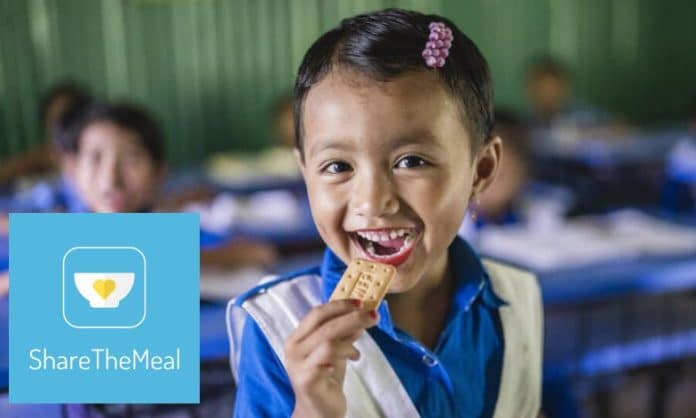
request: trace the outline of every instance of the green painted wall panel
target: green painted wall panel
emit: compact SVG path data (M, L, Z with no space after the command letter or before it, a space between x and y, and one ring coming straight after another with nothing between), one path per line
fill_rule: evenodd
M101 97L135 100L151 108L166 129L170 157L175 163L203 158L213 152L226 149L257 149L265 145L272 133L268 118L275 98L291 90L294 74L305 49L318 35L351 14L393 6L444 14L453 20L479 45L491 64L498 103L522 109L524 103L522 71L530 56L547 52L565 59L572 68L579 96L640 123L662 122L682 118L687 101L696 91L696 50L696 3L690 0L489 0L15 0L0 0L0 159L38 143L40 136L36 114L37 97L51 83L67 78L80 80Z

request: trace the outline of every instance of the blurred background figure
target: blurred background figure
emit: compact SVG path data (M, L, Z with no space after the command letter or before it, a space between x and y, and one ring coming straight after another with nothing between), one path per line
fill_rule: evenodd
M236 152L225 152L216 154L210 158L207 164L207 169L209 176L219 183L234 187L243 184L260 184L279 181L297 185L301 185L300 175L293 152L295 146L294 103L291 95L284 94L277 97L271 106L264 124L270 128L270 139L263 148L252 153Z
M75 189L74 179L77 148L71 137L75 126L81 119L91 103L91 97L73 83L62 83L50 89L42 100L41 113L47 138L39 149L30 151L30 155L46 157L50 160L50 171L39 173L15 173L14 178L16 191L4 208L0 207L0 212L65 212L75 212L84 211L85 207ZM24 178L32 186L24 187L20 184ZM21 156L18 161L24 161L25 156Z
M525 82L526 95L531 109L529 120L532 135L534 139L540 142L571 142L598 131L603 128L609 128L609 123L615 123L605 111L577 97L573 85L572 74L564 64L558 60L548 56L540 56L532 60L526 69Z
M294 101L292 95L289 94L284 96L280 96L276 101L273 108L274 131L277 145L286 147L291 150L295 148L296 142L294 119Z
M514 223L520 221L522 216L521 195L531 179L529 140L526 126L520 118L511 111L498 109L495 115L495 122L494 135L500 136L503 140L504 146L504 151L499 172L494 186L482 196L478 208L478 222L498 224Z
M663 209L672 214L688 216L696 216L696 94L690 107L687 122L688 131L685 135L668 153L665 171L665 180L661 196L661 202Z
M155 120L143 110L132 105L123 104L95 103L88 108L70 130L69 138L65 142L65 148L74 153L75 157L73 176L78 193L89 211L103 213L134 212L147 212L152 210L165 177L167 168L165 158L164 138Z
M459 233L475 242L478 230L488 227L521 224L540 228L560 223L573 203L573 197L571 192L565 188L538 180L534 178L532 151L528 128L523 119L510 109L500 108L495 112L495 125L493 134L503 138L503 154L498 175L494 182L495 186L488 189L470 210L470 216L466 217Z
M38 109L38 114L41 125L41 131L44 138L38 146L23 153L9 158L0 165L0 184L13 182L23 177L32 176L46 175L51 173L65 162L62 157L63 151L56 139L56 129L60 130L60 120L66 113L74 115L81 108L88 104L91 98L88 92L76 82L66 81L54 85L46 91L40 101Z
M549 57L539 57L532 61L527 69L526 82L526 92L533 111L533 120L540 124L550 124L553 119L558 117L563 113L569 110L569 104L572 94L572 88L568 73L564 66Z
M73 175L78 196L88 211L104 213L151 212L158 201L167 171L165 148L165 139L158 124L152 116L142 108L129 104L94 103L84 110L78 121L73 124L63 143L64 148L74 154L74 171ZM245 265L269 265L276 261L275 249L270 245L229 235L213 237L206 231L201 231L201 261L203 265L220 265L234 267Z

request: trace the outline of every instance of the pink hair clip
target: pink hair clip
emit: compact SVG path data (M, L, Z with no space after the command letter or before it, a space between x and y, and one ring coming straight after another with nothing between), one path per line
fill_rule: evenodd
M452 45L453 37L451 29L441 22L430 22L429 27L430 33L424 49L422 55L427 66L433 68L442 68L445 64L445 60L449 55L449 51Z

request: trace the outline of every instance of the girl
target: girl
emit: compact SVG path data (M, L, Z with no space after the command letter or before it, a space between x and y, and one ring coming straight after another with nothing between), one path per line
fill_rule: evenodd
M444 17L391 9L349 18L319 38L308 50L300 67L295 87L296 156L306 184L314 221L328 248L321 266L267 281L231 302L229 318L233 369L239 383L234 416L241 417L416 417L528 417L537 415L540 401L541 361L541 306L535 277L503 265L481 260L466 242L455 236L471 200L476 201L497 175L503 141L490 133L493 125L492 85L486 61L471 40ZM359 300L327 301L348 263L357 257L394 265L397 271L385 301L374 311L363 310Z

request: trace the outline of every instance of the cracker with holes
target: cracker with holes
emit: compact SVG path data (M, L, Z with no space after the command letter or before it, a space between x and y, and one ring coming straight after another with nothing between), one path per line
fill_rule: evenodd
M363 303L364 309L373 310L377 308L389 289L390 284L396 273L395 267L388 265L362 259L357 259L352 261L346 270L331 296L330 300L351 299L360 299Z

